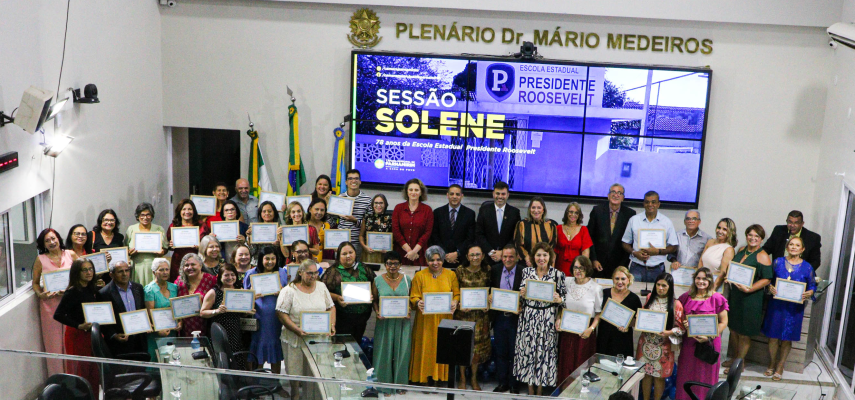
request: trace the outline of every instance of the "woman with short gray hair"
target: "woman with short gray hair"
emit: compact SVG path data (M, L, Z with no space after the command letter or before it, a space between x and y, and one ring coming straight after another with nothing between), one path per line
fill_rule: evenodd
M133 272L131 280L145 286L154 280L154 276L151 270L153 260L166 254L168 250L168 243L164 228L152 222L155 215L154 207L150 203L142 202L136 208L134 214L138 223L128 227L124 239L124 246L128 246L128 253ZM160 233L162 241L162 251L159 253L141 253L136 251L135 246L134 237L135 233Z
M170 308L169 298L178 297L178 286L168 281L170 273L170 265L167 259L163 258L154 258L151 262L151 272L156 279L144 286L144 297L146 309ZM165 330L148 333L148 351L152 358L153 363L157 361L156 356L156 351L157 347L155 340L160 337L177 336L178 330L180 330L181 322L179 321L178 329L172 330Z

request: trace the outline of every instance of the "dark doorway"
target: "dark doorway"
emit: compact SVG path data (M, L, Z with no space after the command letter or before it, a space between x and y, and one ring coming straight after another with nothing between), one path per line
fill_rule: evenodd
M235 182L240 176L240 130L231 130L188 128L189 178L189 194L211 195L216 182L225 182L230 189L230 197L235 195L233 187Z

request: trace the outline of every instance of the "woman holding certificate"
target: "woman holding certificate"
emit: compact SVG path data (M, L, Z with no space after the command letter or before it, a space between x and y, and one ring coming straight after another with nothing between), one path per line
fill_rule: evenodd
M200 313L202 318L210 319L212 323L215 322L220 324L226 331L228 335L228 343L233 353L246 350L243 347L242 332L240 326L240 320L247 312L241 313L233 310L229 310L226 305L224 289L243 289L242 282L238 282L237 277L237 272L234 266L230 264L224 264L217 278L217 282L216 286L207 292L202 303ZM246 369L246 359L238 357L230 367L241 370ZM253 292L245 292L251 294ZM248 312L250 314L255 312Z
M133 225L129 226L126 232L124 246L128 247L128 255L132 263L134 276L131 279L145 287L151 282L155 280L152 270L152 266L153 260L159 257L163 257L168 251L168 241L166 233L162 227L152 223L155 216L154 207L149 203L144 202L139 204L136 208L134 214L138 223ZM137 252L135 248L135 242L134 237L135 233L155 233L160 232L162 239L162 251L159 253Z
M556 268L562 271L568 276L575 276L575 273L571 270L577 257L583 255L590 258L590 253L593 243L586 226L582 225L583 221L583 216L581 206L577 203L573 202L568 205L562 220L563 224L557 227L558 232L555 250L557 255Z
M237 274L237 279L240 283L242 289L242 283L249 270L253 268L251 252L247 245L240 245L235 248L231 254L230 259L231 264L235 267Z
M318 199L323 200L326 205L330 197L333 194L331 190L331 179L329 176L322 174L316 179L315 186L315 190L311 194L313 200Z
M170 263L171 267L170 277L170 281L175 281L179 275L179 267L187 254L198 252L198 245L176 248L175 244L172 237L172 228L185 227L199 227L199 240L209 233L207 227L197 212L194 203L189 199L182 199L176 206L174 213L175 216L166 233L169 247L173 252Z
M202 271L203 262L199 255L194 253L189 253L182 259L180 268L181 272L179 277L175 282L178 288L178 296L185 296L193 294L197 294L202 298L212 288L216 285L216 277ZM192 336L192 332L197 331L201 331L201 336L208 336L208 330L207 323L197 316L182 319L182 326L181 335L185 337Z
M575 258L572 269L573 276L564 278L567 289L567 295L565 299L564 307L570 311L593 316L602 311L603 291L601 286L593 279L594 269L592 263L588 257L582 255ZM576 333L565 331L559 332L558 361L558 370L557 383L561 382L580 366L596 353L596 320L584 327L582 333ZM561 326L561 315L556 325Z
M785 256L775 260L774 265L775 285L770 286L770 291L773 296L768 302L762 330L763 334L769 338L770 365L764 375L771 376L773 380L777 381L781 380L785 363L792 346L792 341L800 341L805 307L805 302L810 299L814 300L813 295L816 289L816 282L813 267L801 258L804 248L804 243L802 237L793 237L788 240Z
M244 279L243 289L256 291L255 310L255 317L258 327L257 331L253 332L249 350L251 354L251 370L256 369L258 365L269 362L273 373L277 374L281 373L281 363L283 359L282 348L279 338L282 325L276 314L277 291L274 291L277 282L280 288L286 285L288 281L287 269L279 267L278 251L272 246L265 246L259 252L259 265L249 271ZM256 281L257 288L253 289L253 277L257 274L274 274L261 276ZM278 282L274 279L278 276Z
M63 341L66 354L92 357L91 323L86 322L82 304L102 301L95 285L95 268L91 261L82 258L76 260L71 264L69 274L69 286L63 295L52 318L66 327ZM100 373L98 364L89 362L65 361L65 373L76 375L82 377L87 380L94 391L98 390L100 379Z
M402 384L408 384L408 372L411 355L412 320L410 312L409 298L412 285L411 279L401 272L401 256L395 252L385 252L385 261L386 273L374 279L374 310L377 317L374 334L374 349L373 362L376 377L379 382ZM389 310L389 305L400 305L403 299L404 309L394 308ZM406 312L406 317L400 317L402 311ZM390 302L389 298L399 297Z
M111 209L104 209L98 216L96 225L92 228L91 235L92 236L90 253L96 253L106 248L120 247L124 245L125 236L118 231L120 223L116 213Z
M664 272L656 278L654 286L655 291L647 296L646 302L636 318L638 322L637 329L641 331L637 348L636 359L645 363L644 370L645 376L642 381L642 392L645 400L659 400L664 392L666 385L665 379L672 375L675 356L671 344L680 344L683 331L682 323L683 315L682 303L674 298L674 280L670 273ZM650 399L651 387L654 387L654 396Z
M66 249L72 250L79 258L91 253L91 238L87 229L83 224L76 224L70 228L66 238L65 245Z
M713 275L707 267L699 267L693 275L693 283L689 291L680 296L679 300L684 309L683 325L686 329L688 334L683 340L678 362L677 387L676 400L691 400L684 388L684 384L689 381L695 381L711 385L718 383L720 362L718 354L721 350L721 334L727 325L728 319L728 303L724 296L713 290ZM696 386L693 391L698 398L705 398L708 389ZM703 357L711 356L706 361L698 356ZM693 321L693 315L701 316ZM713 316L716 323L711 323Z
M529 395L542 395L543 386L557 386L557 351L558 333L555 323L559 316L560 305L564 303L567 293L564 274L553 267L556 257L550 245L544 241L536 244L532 250L534 267L524 268L520 296L525 299L518 323L513 374L519 381L527 383Z
M774 276L770 257L761 247L766 231L759 225L755 224L748 227L745 232L747 245L738 251L732 261L755 269L752 283L748 285L729 281L730 289L726 292L729 305L728 327L730 328L729 349L733 347L734 351L728 351L735 358L745 359L750 347L752 336L760 335L762 322L764 295L764 288L770 284ZM732 363L732 358L722 363L726 375ZM719 280L728 275L728 268L741 268L733 264L723 270ZM721 222L716 232L718 237L721 226Z
M325 230L331 229L330 223L326 221L327 217L326 210L326 201L319 198L314 198L310 204L309 209L309 218L308 225L316 230L318 236L320 249L321 251L316 254L316 258L319 263L325 259L330 260L335 259L335 249L328 249L324 248L324 242Z
M489 361L491 353L490 320L487 308L487 298L485 289L484 300L484 309L467 309L465 303L460 306L454 316L455 320L475 322L475 341L474 354L471 366L471 385L473 390L481 390L477 377L479 364ZM461 289L466 288L487 288L491 286L491 275L489 267L483 261L485 255L479 246L471 246L467 252L468 266L462 266L456 269L455 273L458 280L458 285ZM458 383L458 389L466 389L465 372L466 366L460 366L460 379Z
M305 363L302 348L303 342L320 335L324 327L318 326L307 327L302 324L302 313L312 313L329 312L329 318L327 328L332 336L335 332L336 314L333 301L325 285L317 283L318 275L317 266L313 260L304 260L299 267L294 281L289 284L279 293L276 303L276 313L278 320L286 329L281 329L281 340L286 345L279 345L286 352L287 373L291 375L305 375L304 368ZM291 379L291 400L300 398L298 381Z
M437 386L440 381L448 381L449 365L436 364L437 330L441 319L450 319L456 310L460 297L459 285L455 273L443 267L446 252L439 246L431 246L425 251L428 262L428 267L419 271L414 275L410 297L410 306L416 310L415 323L413 328L412 351L410 362L410 380L417 384L423 384L432 383Z
M224 263L221 257L221 244L215 235L207 235L201 239L199 247L199 255L203 262L202 271L216 277Z
M164 258L155 258L151 264L150 269L155 279L144 287L144 299L146 308L150 310L171 307L170 298L178 297L178 286L168 281L170 272L170 267L168 261ZM177 336L180 325L180 320L178 330L166 330L154 332L148 334L148 352L152 357L152 361L156 361L156 352L157 348L156 341L157 337Z
M294 201L289 204L285 211L285 226L304 225L308 223L301 203ZM308 234L307 233L308 242L306 242L311 244L310 251L313 256L317 255L320 251L318 231L314 226L309 225L307 228ZM291 257L290 250L289 248L294 240L283 240L280 246L282 253L286 259ZM279 227L279 234L282 234L283 227Z
M230 199L224 201L220 213L220 215L223 221L229 222L238 221L238 234L235 241L224 241L221 243L222 247L222 252L221 257L225 258L239 245L248 243L246 242L247 232L249 225L241 221L240 222L241 212L236 202Z
M321 278L336 305L336 333L341 334L351 334L357 343L361 343L367 324L372 312L372 300L369 295L373 292L373 283L375 279L374 271L365 267L365 265L358 261L355 248L350 242L342 242L337 249L335 263L325 272ZM345 298L344 284L352 282L369 283L370 289L367 293L361 292L366 298Z
M60 290L48 291L42 285L42 274L69 268L78 257L73 251L65 249L60 235L54 230L49 228L42 231L37 238L37 247L39 255L34 263L32 270L33 274L32 286L33 290L40 299L39 304L43 343L46 353L63 354L63 326L53 318L62 294ZM48 374L63 373L62 361L53 359L47 359Z
M634 332L631 321L622 320L619 312L614 314L606 314L607 305L610 300L616 303L615 311L628 310L635 312L642 307L641 299L629 290L635 278L626 267L620 266L612 274L613 287L603 289L603 311L594 320L598 324L597 343L597 352L613 356L623 355L628 356L634 354L633 347L634 340L633 336ZM600 323L604 318L606 323ZM625 324L620 326L615 324Z
M377 264L383 262L384 257L382 252L371 248L368 244L367 232L376 232L387 233L392 231L392 216L387 214L388 202L384 194L377 194L372 198L370 211L363 217L359 239L361 245L363 250L362 255L364 262Z
M717 276L713 289L715 292L723 284L729 262L734 258L734 249L738 242L735 224L730 218L722 218L718 223L715 232L715 238L708 240L698 263L698 267L706 267L712 272L713 276Z
M433 210L423 202L427 200L426 186L418 179L414 177L405 184L402 193L405 202L397 205L394 209L392 217L392 227L394 246L394 251L404 255L404 265L411 265L422 266L426 264L425 251L433 229Z
M259 205L257 215L258 221L261 223L274 223L278 226L281 225L279 212L273 202L269 201L264 201ZM257 260L255 258L262 247L270 246L270 243L255 243L252 234L252 226L247 231L247 235L251 244L251 248L250 248L253 259L252 264L257 266ZM281 260L285 260L285 256L281 254L280 245L281 247L281 239L279 235L279 231L277 231L277 240L272 244L276 250Z
M514 234L514 243L517 247L517 251L521 259L530 267L534 265L530 255L535 245L541 242L545 242L554 247L558 237L556 224L553 221L546 218L547 212L544 200L540 197L535 196L531 199L528 206L529 217L517 223Z

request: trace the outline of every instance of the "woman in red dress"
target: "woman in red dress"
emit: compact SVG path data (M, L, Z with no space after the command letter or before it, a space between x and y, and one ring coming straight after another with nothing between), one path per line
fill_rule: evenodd
M555 250L557 255L556 268L562 271L568 276L572 276L571 270L573 263L577 256L582 255L589 257L591 248L593 243L588 231L587 227L582 225L583 219L583 215L581 211L581 207L578 203L574 202L568 205L566 209L562 221L564 224L558 227L558 238Z
M195 294L200 294L200 301L207 293L211 289L216 286L217 280L213 275L202 272L202 268L203 262L198 254L194 253L189 253L182 258L180 269L180 276L174 282L178 287L178 296L185 296ZM181 335L185 337L192 336L192 331L200 331L202 336L208 336L208 324L199 316L182 319L182 326Z
M173 251L170 264L171 268L169 281L175 281L179 275L179 266L186 254L198 252L198 246L183 248L175 248L172 239L172 227L190 227L199 226L199 240L208 235L209 231L202 219L197 212L195 205L190 199L183 199L177 205L175 209L173 222L169 225L166 234L170 249Z
M423 202L427 200L426 186L418 179L414 178L407 182L402 193L406 202L397 205L394 209L392 217L392 228L395 251L403 256L403 265L409 265L426 266L425 252L433 227L433 213L431 208Z

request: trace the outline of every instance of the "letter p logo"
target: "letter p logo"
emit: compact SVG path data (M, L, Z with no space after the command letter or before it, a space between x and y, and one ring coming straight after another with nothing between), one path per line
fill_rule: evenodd
M500 102L510 97L514 89L515 76L515 70L511 65L500 63L495 63L488 66L486 70L486 74L485 85L488 93L495 99Z

